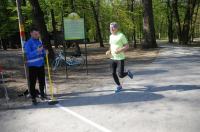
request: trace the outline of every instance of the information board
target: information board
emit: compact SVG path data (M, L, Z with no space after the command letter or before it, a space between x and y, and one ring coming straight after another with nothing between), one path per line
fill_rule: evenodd
M64 18L64 36L65 40L78 40L85 39L84 23L84 19L82 18L75 19L69 18Z

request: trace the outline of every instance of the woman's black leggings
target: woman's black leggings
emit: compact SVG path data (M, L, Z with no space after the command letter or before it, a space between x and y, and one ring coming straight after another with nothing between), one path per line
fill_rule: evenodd
M121 78L123 78L129 74L126 72L124 72L124 60L113 60L112 63L112 72L113 78L115 82L117 85L121 85L119 81L119 78L118 77L119 76ZM117 69L118 67L118 76L117 76Z

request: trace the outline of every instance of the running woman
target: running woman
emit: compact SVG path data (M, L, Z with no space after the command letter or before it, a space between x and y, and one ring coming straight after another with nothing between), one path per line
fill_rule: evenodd
M128 42L124 34L119 31L119 26L116 22L112 22L110 25L110 31L111 33L109 41L110 46L110 50L107 51L106 54L107 55L111 54L112 56L112 72L113 78L115 82L117 85L117 87L115 91L117 93L123 90L122 86L119 80L119 76L121 78L128 76L132 79L133 79L133 75L131 71L129 69L126 73L124 70L124 66L125 56L124 52L128 50L129 46ZM118 76L117 73L117 67L118 69Z

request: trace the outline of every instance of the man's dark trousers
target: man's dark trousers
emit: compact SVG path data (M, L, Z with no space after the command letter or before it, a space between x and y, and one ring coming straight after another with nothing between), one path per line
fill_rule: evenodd
M32 99L35 99L37 95L35 87L36 85L37 79L39 83L39 85L40 93L42 97L44 97L44 93L45 81L45 71L44 66L38 67L31 66L30 68L29 66L29 75L30 89L30 93L32 97Z

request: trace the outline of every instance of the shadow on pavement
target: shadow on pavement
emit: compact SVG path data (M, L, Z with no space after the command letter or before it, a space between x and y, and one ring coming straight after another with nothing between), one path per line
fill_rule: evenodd
M141 70L143 71L138 71L134 72L134 75L149 75L160 74L168 72L168 70Z
M127 89L120 93L116 94L115 95L113 90L91 91L81 92L77 92L62 94L57 95L58 100L59 100L61 105L65 107L81 106L100 105L113 105L126 103L137 102L143 102L159 100L165 97L162 94L154 93L155 92L169 91L174 90L179 91L200 90L200 86L196 85L173 85L158 87L151 85L150 87L150 85L143 89L139 88L135 88ZM50 108L54 108L57 106L50 106L45 102L41 103L40 103L36 106L32 106L32 105L20 107L10 108L10 110L15 109L13 110L20 109L33 109Z
M78 96L67 99L60 102L63 106L69 106L69 107L73 106L77 106L94 105L102 105L106 104L110 105L134 102L138 102L151 101L160 99L165 97L159 94L150 93L140 92L127 92L125 91L120 93L114 94L99 95L95 96Z
M164 86L158 87L151 85L150 87L150 85L144 90L147 92L155 92L168 91L172 90L181 91L179 92L183 91L196 90L200 90L200 86L196 85L174 85Z

